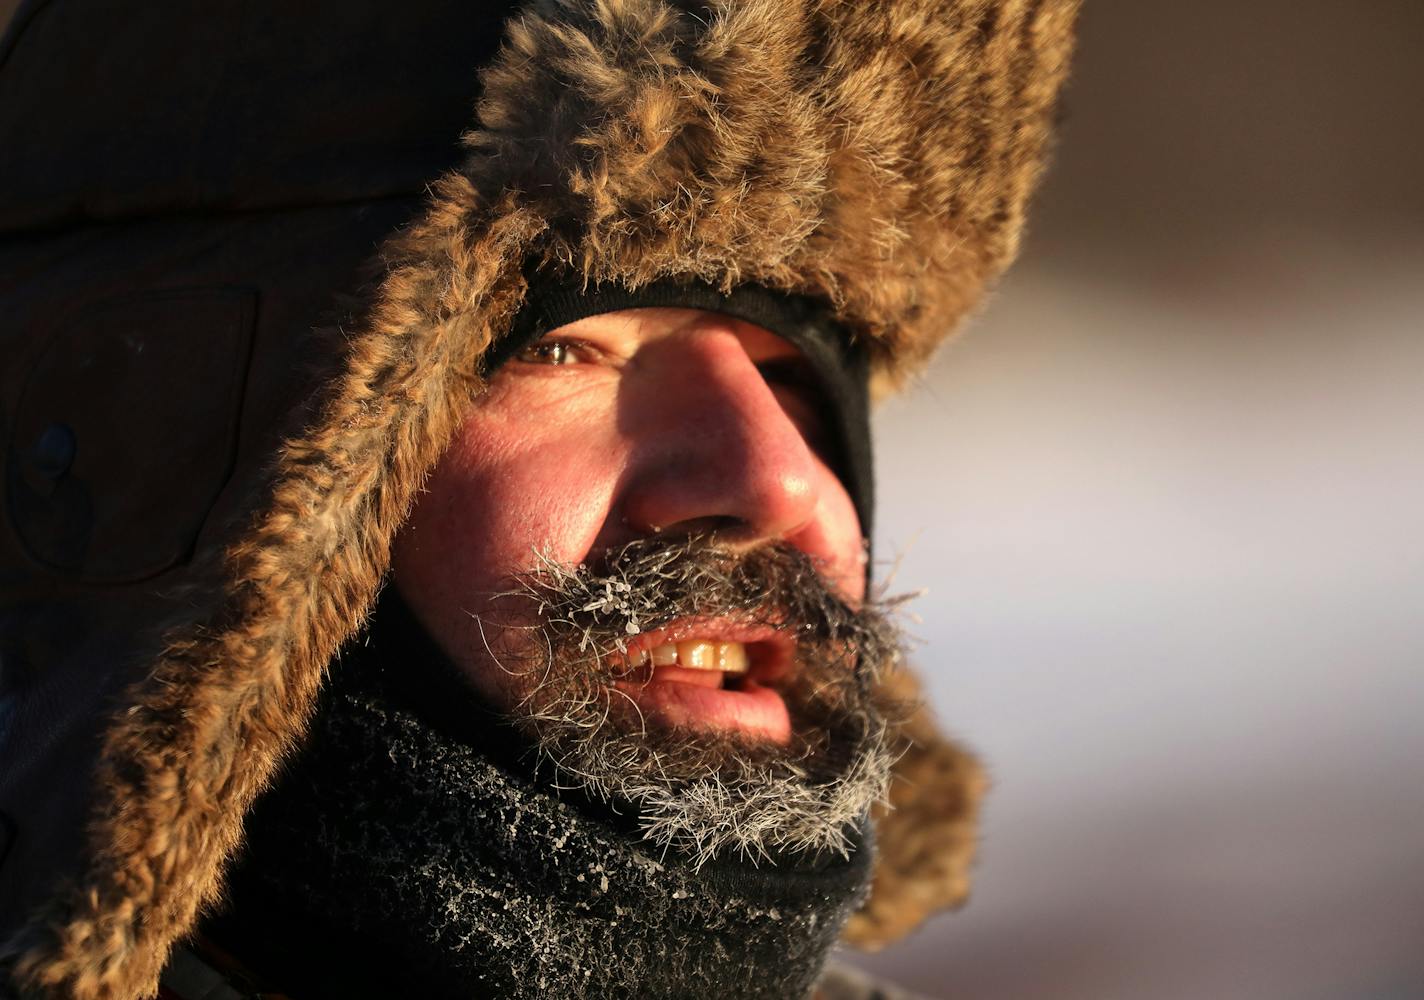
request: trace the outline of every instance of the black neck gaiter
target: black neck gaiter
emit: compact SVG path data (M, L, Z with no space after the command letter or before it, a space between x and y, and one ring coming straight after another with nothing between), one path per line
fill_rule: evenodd
M375 996L466 997L692 997L801 998L809 993L847 917L863 897L872 865L867 825L850 858L784 859L773 866L719 858L697 870L679 857L648 854L625 815L550 787L532 770L509 732L471 697L440 662L412 684L407 657L400 672L381 669L365 651L339 665L301 754L248 818L246 845L230 876L226 905L202 927L209 939L247 964L271 988L299 1000Z

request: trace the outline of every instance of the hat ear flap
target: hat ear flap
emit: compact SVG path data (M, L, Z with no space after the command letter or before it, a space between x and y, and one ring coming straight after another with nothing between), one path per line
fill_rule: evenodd
M890 673L881 683L881 695L891 701L915 706L899 728L905 751L894 767L888 805L878 806L875 814L877 854L870 894L863 907L849 920L842 938L848 943L863 950L876 950L904 937L936 911L964 904L970 891L970 871L977 846L979 806L989 782L977 758L941 733L923 699L918 679L905 667Z

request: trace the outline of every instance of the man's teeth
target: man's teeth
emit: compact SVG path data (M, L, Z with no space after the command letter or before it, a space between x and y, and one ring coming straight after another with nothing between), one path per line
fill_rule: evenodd
M722 642L702 640L689 640L673 643L664 643L632 655L637 666L651 662L654 667L674 665L690 669L711 670L734 674L747 673L749 666L745 644L738 642Z

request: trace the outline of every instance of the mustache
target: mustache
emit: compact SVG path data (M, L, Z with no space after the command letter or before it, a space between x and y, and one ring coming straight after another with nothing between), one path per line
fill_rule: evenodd
M491 603L507 602L507 621L480 625L491 653L521 692L513 719L560 781L607 803L632 805L644 839L688 856L696 866L729 851L757 861L781 854L849 854L856 829L875 802L884 800L896 747L890 720L906 708L883 701L877 679L901 659L901 636L891 614L899 601L869 600L853 607L825 578L815 560L792 546L775 542L747 551L728 551L709 536L640 539L585 565L567 565L542 556ZM648 727L636 704L612 683L636 669L625 655L631 640L682 619L720 619L777 630L794 640L794 669L775 683L792 721L792 740L786 746L685 728Z
M655 537L633 541L587 564L567 565L537 553L535 568L514 577L509 588L493 597L492 607L508 606L533 615L537 624L523 626L541 633L547 652L565 664L616 660L638 636L682 619L720 619L772 629L794 639L798 647L832 648L854 654L850 673L861 686L873 685L877 673L899 661L900 636L889 617L904 598L869 600L853 607L825 578L818 561L790 544L773 542L742 552L720 547L713 536L696 535L679 538Z

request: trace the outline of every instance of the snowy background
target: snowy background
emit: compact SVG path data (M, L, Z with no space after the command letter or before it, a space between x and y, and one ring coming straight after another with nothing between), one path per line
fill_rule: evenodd
M932 996L997 1000L1395 1000L1424 997L1424 3L1088 1L1064 137L1020 264L967 335L943 352L916 392L879 412L880 557L900 556L896 589L923 588L920 660L942 722L986 757L995 781L973 902L865 965Z

